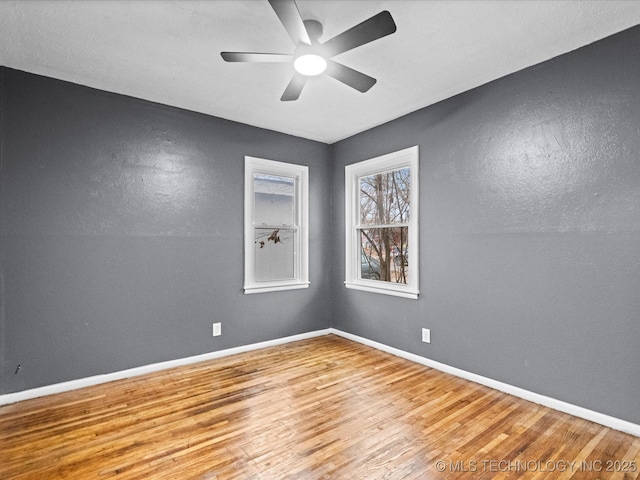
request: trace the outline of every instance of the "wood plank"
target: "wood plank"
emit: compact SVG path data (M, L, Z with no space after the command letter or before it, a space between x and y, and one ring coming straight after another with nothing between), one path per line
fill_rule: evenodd
M638 480L640 473L640 439L508 395L338 337L330 335L177 368L0 407L0 478L10 480L50 478L91 479L245 479L466 479L489 478ZM574 465L574 470L542 471L541 466ZM599 465L603 467L598 472L577 468Z

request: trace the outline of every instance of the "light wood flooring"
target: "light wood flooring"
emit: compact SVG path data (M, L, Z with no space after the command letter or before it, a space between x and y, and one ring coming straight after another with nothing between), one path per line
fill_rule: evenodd
M0 407L0 479L14 479L245 479L516 479L575 479L626 480L640 478L640 439L499 392L341 338L329 335Z

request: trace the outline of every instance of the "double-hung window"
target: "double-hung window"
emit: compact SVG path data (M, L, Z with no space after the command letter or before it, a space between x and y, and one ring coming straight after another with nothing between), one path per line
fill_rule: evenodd
M308 167L246 156L245 162L245 270L244 293L254 293L303 288L307 288L309 284L308 275Z
M346 266L345 287L416 299L419 293L418 284L418 205L418 146L346 166L345 171Z

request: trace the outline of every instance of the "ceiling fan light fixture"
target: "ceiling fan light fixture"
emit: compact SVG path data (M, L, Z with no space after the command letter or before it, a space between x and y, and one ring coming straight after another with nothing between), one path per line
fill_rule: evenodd
M327 69L327 61L322 56L315 53L303 53L295 58L294 65L295 70L299 73L306 76L314 76L322 74Z
M315 19L302 20L295 0L268 0L269 3L293 42L295 49L293 55L289 54L260 52L220 52L223 60L229 62L246 62L269 63L290 62L292 58L295 72L280 99L282 101L293 101L298 99L308 77L318 76L324 73L342 83L362 93L366 92L376 83L376 79L365 74L334 61L333 57L379 39L396 32L396 25L389 11L383 11L325 41L320 42L323 32L323 25Z

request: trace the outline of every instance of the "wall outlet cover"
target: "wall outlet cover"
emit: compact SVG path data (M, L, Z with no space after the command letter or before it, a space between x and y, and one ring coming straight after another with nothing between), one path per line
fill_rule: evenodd
M431 339L430 336L430 329L424 328L422 328L422 341L426 343L430 343Z

